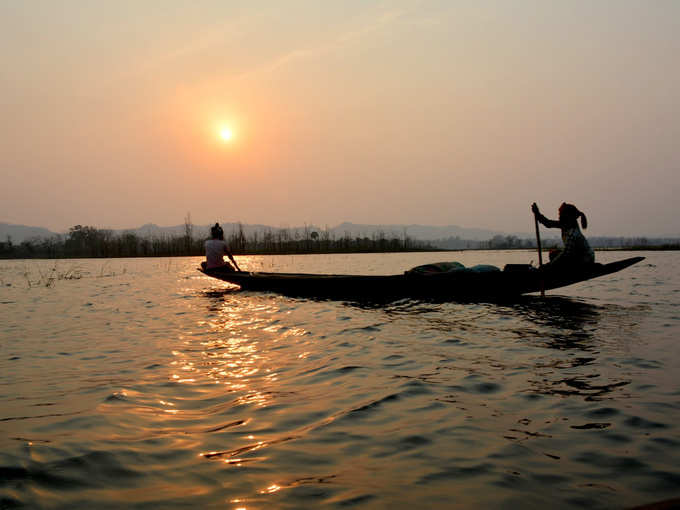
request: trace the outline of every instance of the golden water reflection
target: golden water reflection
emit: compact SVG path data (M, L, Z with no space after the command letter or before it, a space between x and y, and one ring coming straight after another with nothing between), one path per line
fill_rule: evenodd
M218 316L211 320L197 322L199 331L182 338L187 347L182 351L175 350L171 352L176 359L170 363L177 371L170 376L175 382L202 382L206 380L227 386L229 390L247 392L238 399L244 403L255 403L265 406L269 398L265 392L249 389L252 378L256 377L267 383L278 381L278 373L271 365L272 361L268 353L264 352L259 341L253 338L251 332L256 329L260 336L264 330L269 336L277 336L279 327L269 324L266 316L261 314L269 309L265 305L254 306L250 313L246 313L242 310L235 312L227 307L225 303L220 303L219 307L210 309L217 312ZM207 334L210 338L206 340L199 338ZM270 314L276 312L276 308L272 307Z
M224 395L229 409L245 408L236 412L249 413L249 409L263 408L273 404L275 399L288 394L282 391L281 368L287 364L289 357L296 359L301 349L278 351L276 346L283 340L289 341L286 346L295 345L295 340L307 335L306 329L298 326L287 327L281 323L281 308L275 299L249 300L235 299L228 293L209 295L208 319L197 321L195 331L186 331L181 338L184 348L172 350L173 359L170 363L172 370L170 377L176 383L188 383L206 393L212 405ZM257 438L254 434L240 435L242 443L225 444L226 449L200 453L201 458L220 461L226 466L237 468L249 463L265 461L267 457L257 456L258 451L275 444L291 440L293 436L283 437ZM275 492L280 487L274 484L267 488L268 493ZM300 357L307 357L310 352L303 352ZM250 421L252 417L243 417L245 423ZM224 412L224 406L220 405L220 413ZM210 386L221 389L211 390Z

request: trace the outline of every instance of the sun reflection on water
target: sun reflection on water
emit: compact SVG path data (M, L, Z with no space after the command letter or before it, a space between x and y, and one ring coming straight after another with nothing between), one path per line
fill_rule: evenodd
M271 494L277 492L283 488L277 484L273 484L268 487L260 492L262 494Z
M280 324L281 310L276 301L265 297L266 302L234 299L228 294L210 295L209 316L204 320L198 320L196 331L186 332L181 339L183 347L172 351L173 359L169 364L175 372L170 375L174 382L187 382L207 395L211 401L227 398L222 405L218 403L219 413L232 412L248 422L252 416L246 418L242 414L270 406L278 399L287 397L291 392L282 391L282 372L289 361L277 345L280 340L291 339L289 345L295 345L293 339L302 337L308 333L301 327L286 327ZM202 458L221 461L224 466L238 468L252 462L261 462L267 458L254 453L272 445L288 441L298 436L260 438L253 434L249 433L240 436L241 444L233 444L233 435L224 443L225 449L199 453ZM220 393L216 393L204 384L218 385L225 389ZM268 494L277 491L280 487L274 484L267 488ZM298 356L293 354L291 360Z

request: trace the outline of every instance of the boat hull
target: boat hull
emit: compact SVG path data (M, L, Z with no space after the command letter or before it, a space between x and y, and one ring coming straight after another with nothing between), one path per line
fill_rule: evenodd
M529 293L554 289L614 273L641 261L645 257L634 257L607 264L594 264L577 271L565 273L546 270L531 269L490 272L458 271L425 275L409 273L383 276L245 272L222 272L214 270L198 270L209 276L238 285L244 290L276 292L284 295L338 299L398 299L408 297L457 300L504 299Z

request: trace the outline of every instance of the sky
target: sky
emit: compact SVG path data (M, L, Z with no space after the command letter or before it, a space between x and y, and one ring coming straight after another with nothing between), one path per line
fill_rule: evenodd
M677 195L680 185L680 2L673 0L572 0L563 2L541 0L237 1L214 0L174 1L7 0L0 3L0 221L63 230L77 224L130 229L150 222L163 226L181 224L189 212L195 224L238 221L279 226L334 226L340 223L456 225L510 232L533 231L532 201L548 216L555 219L561 201L573 203L588 215L589 235L680 235Z

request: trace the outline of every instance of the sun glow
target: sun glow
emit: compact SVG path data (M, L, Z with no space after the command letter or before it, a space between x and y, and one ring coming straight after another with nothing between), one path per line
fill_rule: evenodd
M222 127L219 132L219 136L223 141L227 142L232 140L234 135L233 131L230 128L226 127Z

